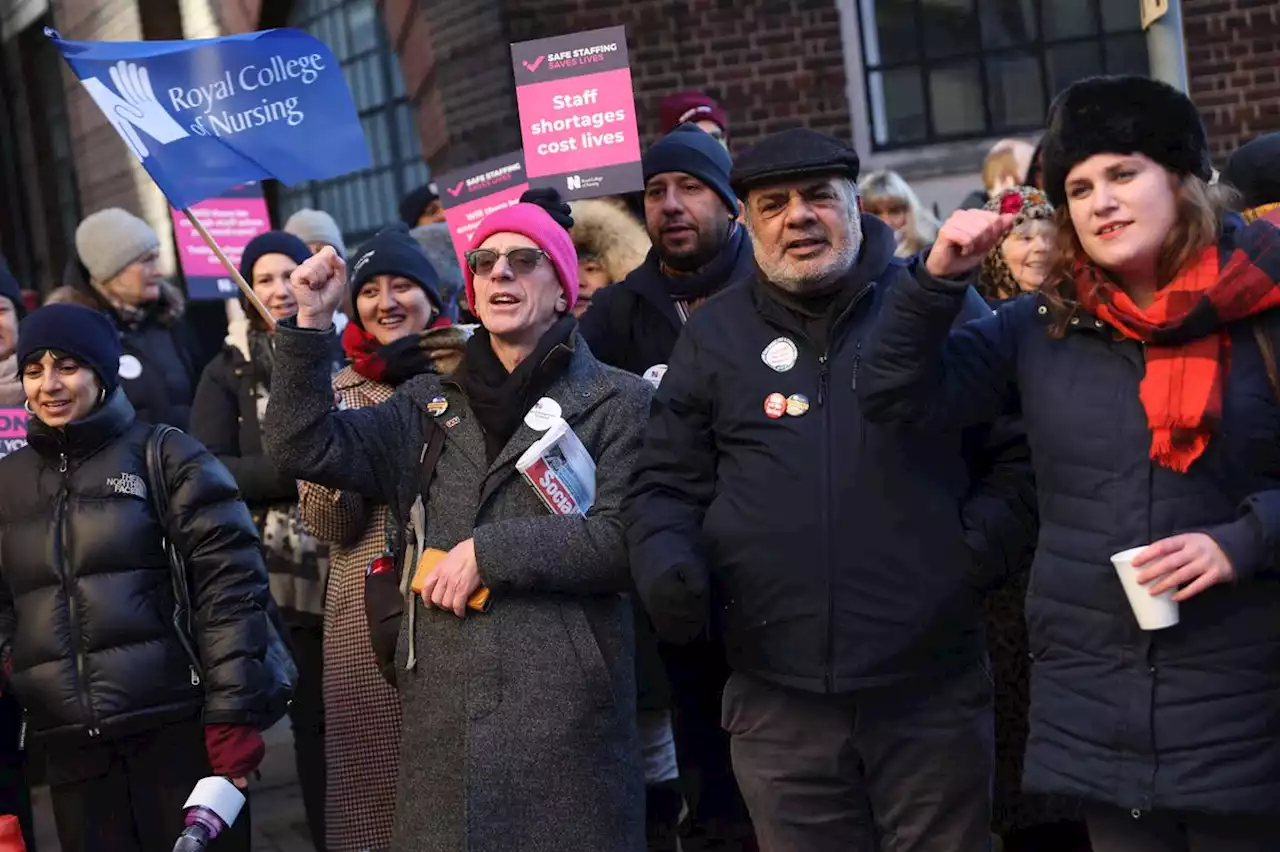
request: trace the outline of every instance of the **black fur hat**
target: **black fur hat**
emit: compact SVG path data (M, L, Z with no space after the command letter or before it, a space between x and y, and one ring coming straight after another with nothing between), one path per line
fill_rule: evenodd
M1074 165L1100 153L1124 154L1140 153L1178 174L1193 174L1207 181L1213 176L1207 137L1199 112L1184 94L1161 81L1139 76L1107 76L1082 79L1065 89L1050 106L1046 134L1042 143L1044 190L1054 207L1066 204L1065 181Z

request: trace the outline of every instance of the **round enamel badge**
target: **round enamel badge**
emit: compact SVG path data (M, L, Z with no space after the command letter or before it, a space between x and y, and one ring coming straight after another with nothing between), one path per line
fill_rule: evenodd
M787 399L780 393L772 393L766 397L764 405L764 411L767 417L771 419L777 419L782 417L786 413L787 407Z
M780 337L774 340L762 351L761 356L764 363L774 370L780 373L787 372L793 368L798 358L798 349L795 343L788 338Z
M138 378L142 375L143 369L140 360L132 354L122 354L119 359L118 372L119 377L126 380L133 380Z

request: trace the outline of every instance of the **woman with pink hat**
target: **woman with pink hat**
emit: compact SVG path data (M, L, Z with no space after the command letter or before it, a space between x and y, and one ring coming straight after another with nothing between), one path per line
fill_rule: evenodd
M639 852L644 846L644 790L637 743L630 582L620 509L647 415L649 393L644 381L599 364L579 337L571 311L578 295L578 261L569 234L541 207L523 202L488 216L474 233L464 276L470 309L481 321L453 375L417 375L381 405L357 410L336 410L323 360L347 274L344 262L327 248L298 268L290 282L299 305L297 318L280 323L264 442L281 471L390 505L387 558L372 562L365 588L375 647L393 645L403 724L392 848L495 852L512 848ZM596 464L594 501L585 514L559 514L515 467L522 454L564 420ZM476 593L488 590L490 605L480 611L468 608ZM432 568L421 557L444 553Z

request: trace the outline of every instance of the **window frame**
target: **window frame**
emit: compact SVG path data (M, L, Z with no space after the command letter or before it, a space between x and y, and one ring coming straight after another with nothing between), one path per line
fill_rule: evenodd
M1049 57L1051 49L1083 44L1096 46L1100 74L1110 73L1107 46L1108 40L1144 34L1140 25L1106 31L1103 5L1109 0L1082 0L1081 5L1092 17L1094 28L1089 34L1046 39L1044 29L1044 0L1032 0L1034 32L1032 38L1024 42L995 48L983 48L984 26L983 6L995 0L972 0L977 47L940 56L930 56L927 45L924 0L892 0L910 6L915 39L915 56L909 59L873 63L868 60L867 35L869 26L878 48L879 36L875 19L877 0L849 0L856 28L856 53L861 79L859 85L863 109L859 113L866 121L869 152L878 153L1032 134L1043 130L1043 114L1038 122L994 127L991 100L993 87L988 68L988 61L1002 57L1029 57L1035 60L1039 74L1041 103L1046 112L1056 93L1050 78ZM957 66L976 62L982 109L982 128L958 133L939 133L936 128L930 79L933 69ZM875 75L915 68L919 79L925 131L922 137L897 141L890 134L883 108L876 105L885 101L884 92L877 98L874 83ZM877 140L882 130L886 140L883 144Z
M420 137L415 133L404 139L401 132L401 113L407 111L412 126L413 107L406 92L396 52L391 48L379 4L369 0L295 0L285 25L305 31L325 42L336 57L347 81L373 162L369 168L321 181L312 181L292 187L278 185L274 204L284 220L288 213L307 207L328 211L343 229L343 237L350 250L398 218L398 203L410 190L430 180L430 171L422 157ZM374 17L374 42L360 50L351 49L354 40L349 18L352 8L365 6ZM384 97L376 104L361 106L355 74L374 75ZM368 132L379 122L381 132ZM380 160L377 154L385 148L386 157ZM411 177L415 169L421 172L419 178ZM374 78L366 75L365 80L372 83ZM340 36L333 28L342 27ZM412 148L405 150L406 140Z

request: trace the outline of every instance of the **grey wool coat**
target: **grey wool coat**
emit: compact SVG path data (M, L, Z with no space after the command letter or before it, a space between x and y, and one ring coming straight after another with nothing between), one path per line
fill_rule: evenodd
M420 376L404 384L390 400L372 408L336 411L326 363L327 335L281 323L265 435L266 450L283 472L330 487L351 490L391 506L403 524L418 494L426 403L443 395L449 404L437 420L447 435L426 503L425 546L447 550L473 536L481 579L494 593L491 612L464 617L426 607L414 595L407 603L397 657L403 724L392 850L408 852L636 852L644 848L644 791L635 727L634 645L628 564L619 510L641 442L650 393L644 381L599 363L576 336L569 364L548 390L598 466L596 503L586 518L553 516L515 469L516 458L541 435L523 424L492 465L486 459L483 435L460 389L437 376ZM416 660L406 668L411 645Z

